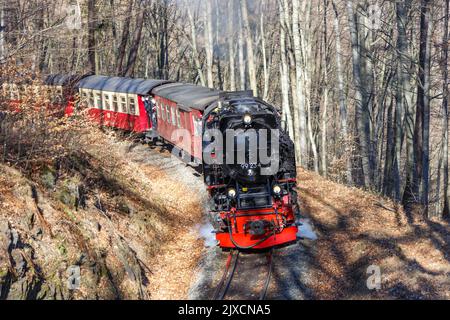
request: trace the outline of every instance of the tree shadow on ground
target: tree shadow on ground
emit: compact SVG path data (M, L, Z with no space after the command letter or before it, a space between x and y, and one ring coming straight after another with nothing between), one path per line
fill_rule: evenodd
M302 189L303 207L306 216L312 223L319 234L316 250L311 261L312 269L322 282L329 283L321 290L320 285L316 285L312 295L319 298L345 299L354 297L373 298L427 299L434 298L442 298L441 294L427 278L413 274L417 272L432 277L440 276L444 278L450 276L444 272L436 272L428 269L422 265L414 258L407 257L399 244L414 243L430 239L435 249L441 252L447 261L449 261L449 232L447 228L440 224L428 221L423 225L414 225L411 232L406 232L404 236L392 238L380 237L368 232L355 232L356 229L352 227L355 222L354 218L366 214L350 203L340 203L340 206L351 209L345 212L328 201L307 190ZM405 273L411 270L411 274L415 276L416 289L409 288L401 279L390 287L383 288L381 292L370 291L366 285L367 277L367 269L370 265L380 263L384 258L396 257L402 263L398 268L403 268ZM335 223L324 223L316 214L317 208L312 207L311 200L319 204L321 208L337 216ZM350 259L349 252L353 253Z

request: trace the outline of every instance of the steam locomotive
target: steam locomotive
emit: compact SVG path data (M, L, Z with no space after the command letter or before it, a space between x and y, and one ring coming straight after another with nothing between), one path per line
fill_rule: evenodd
M162 141L173 146L189 162L197 163L203 170L203 176L210 196L209 217L214 227L219 246L224 249L259 250L293 243L297 241L299 210L296 189L296 168L293 143L281 127L280 114L274 107L253 96L251 92L223 92L189 84L177 83L168 81L99 76L52 75L46 78L42 87L33 90L46 90L54 94L53 104L64 110L66 116L71 116L79 110L86 110L90 118L100 125L139 133L149 139ZM30 88L3 80L2 87L4 97L8 97L13 105L17 105Z

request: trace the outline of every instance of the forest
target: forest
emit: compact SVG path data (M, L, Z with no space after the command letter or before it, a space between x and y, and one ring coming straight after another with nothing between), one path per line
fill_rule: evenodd
M449 218L448 98L449 1L425 0L316 0L312 1L292 0L206 0L0 0L0 64L25 67L37 74L93 74L170 80L196 84L226 91L252 90L255 95L279 108L285 128L294 141L297 164L336 182L364 189L385 196L404 208L409 218Z

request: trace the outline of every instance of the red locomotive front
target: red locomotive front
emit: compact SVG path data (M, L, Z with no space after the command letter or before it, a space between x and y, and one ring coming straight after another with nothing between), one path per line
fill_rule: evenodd
M205 111L204 118L203 165L205 181L211 194L210 215L220 247L246 250L270 248L295 242L297 238L299 213L296 188L296 172L293 143L281 128L279 114L273 107L246 93L222 94L220 101Z

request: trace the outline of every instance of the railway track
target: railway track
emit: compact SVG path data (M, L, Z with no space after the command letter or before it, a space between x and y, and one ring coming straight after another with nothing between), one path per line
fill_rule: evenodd
M231 284L238 268L238 264L240 255L240 251L236 251L231 250L226 262L223 274L214 292L213 300L225 300ZM266 253L266 264L267 272L263 287L261 291L259 296L259 300L265 300L270 282L272 274L273 268L273 249Z

